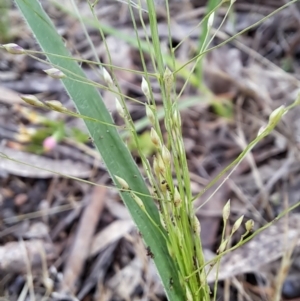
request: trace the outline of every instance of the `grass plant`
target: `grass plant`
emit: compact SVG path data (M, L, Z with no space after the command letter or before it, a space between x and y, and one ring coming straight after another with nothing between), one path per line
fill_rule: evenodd
M119 192L151 253L169 300L210 300L210 289L207 283L207 271L200 238L201 227L197 217L193 202L197 198L229 172L220 185L224 182L258 142L269 135L284 115L299 103L299 99L287 107L281 106L270 115L268 123L238 157L213 180L209 184L205 189L196 196L192 194L190 179L181 126L180 105L178 101L183 90L176 94L176 80L179 76L185 79L185 86L191 84L203 87L202 81L198 83L194 73L201 74L201 60L205 53L218 46L210 48L210 42L215 35L210 32L214 14L221 5L228 1L209 1L208 12L204 20L199 53L187 63L180 66L175 57L175 50L170 43L170 53L163 53L159 37L155 4L154 0L147 0L146 9L150 24L151 37L143 41L139 38L133 10L138 10L144 30L143 16L146 12L139 0L135 6L128 5L136 35L135 46L139 49L143 68L141 85L146 101L143 105L151 130L151 140L156 150L152 162L144 155L137 132L139 126L133 122L126 105L128 98L122 92L115 76L115 66L102 64L98 59L93 63L103 76L104 86L88 80L76 60L72 58L49 18L37 0L14 0L40 45L50 67L63 73L59 77L70 97L74 102L77 112L70 111L58 102L43 102L31 96L22 97L25 101L39 107L56 111L83 119L96 148L99 152L115 185ZM115 94L117 111L124 121L124 126L116 126L101 97L96 88L107 89ZM132 137L139 152L145 175L150 185L150 190L120 135L120 130L126 130ZM229 237L223 233L218 255L212 263L218 265L222 255L246 242L243 236L238 244L229 249L227 246L232 236L242 224L242 216L234 224ZM151 87L151 77L157 81L163 101L163 112L159 113ZM23 49L13 44L2 45L8 52L26 54L36 58L37 52ZM94 17L93 23L105 43L105 29L94 13L95 3L89 2L91 12ZM148 72L144 56L145 50L150 56L154 72ZM230 202L223 209L223 219L225 226L230 213ZM250 233L253 223L248 221L246 225L246 234ZM84 28L86 20L75 14ZM162 132L160 118L163 118L166 133ZM227 12L229 12L234 1L230 1ZM189 63L193 63L193 67L189 69L185 66ZM84 29L92 49L93 45ZM215 284L214 293L215 299L217 286ZM167 0L165 11L169 11ZM290 1L286 6L296 1ZM213 197L213 193L207 201Z

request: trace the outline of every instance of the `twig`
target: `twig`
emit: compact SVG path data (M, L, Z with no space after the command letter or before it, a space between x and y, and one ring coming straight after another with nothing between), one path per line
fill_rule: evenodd
M106 189L102 187L95 187L90 202L87 206L81 218L73 246L64 269L64 278L61 287L61 292L69 292L73 294L75 293L76 288L75 284L81 274L84 263L89 254L91 242L93 237L93 235L103 208L106 191Z

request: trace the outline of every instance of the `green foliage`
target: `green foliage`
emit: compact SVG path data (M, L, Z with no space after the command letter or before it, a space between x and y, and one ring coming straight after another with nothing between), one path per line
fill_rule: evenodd
M145 157L149 157L150 156L154 153L155 149L155 148L152 142L151 143L150 133L148 130L137 136L138 141L138 145L140 145L140 147L139 151L141 151ZM138 147L134 140L135 139L130 139L128 143L128 147L132 153L136 153L138 149Z
M71 57L49 18L45 13L37 0L14 0L19 8L41 47L45 52L52 67L61 70L66 77L61 79L79 114L69 111L57 102L39 105L76 117L81 117L84 121L91 137L134 220L152 254L169 300L175 301L210 300L209 288L206 281L205 261L200 239L200 225L192 202L231 169L230 175L256 144L270 133L285 114L300 102L298 98L290 107L280 107L271 114L268 123L238 157L196 196L192 196L188 167L181 129L180 104L178 100L187 84L204 87L200 76L200 85L194 74L201 71L201 61L205 53L221 45L209 49L211 35L210 30L212 13L226 1L209 0L208 12L204 19L203 31L199 51L195 57L182 66L177 65L173 48L168 56L162 52L158 31L155 3L153 0L146 0L151 33L151 43L149 38L142 42L138 36L135 42L129 40L139 48L144 74L142 90L147 100L145 107L151 131L140 135L137 134L137 127L133 122L126 106L125 98L115 80L113 66L106 69L98 62L106 84L105 88L116 94L116 109L124 121L124 128L129 131L132 137L128 149L120 137L116 126L113 121L93 83L87 79L77 63ZM212 101L212 108L216 114L230 119L233 114L232 102L228 101ZM219 254L213 264L218 264L222 254L226 253L227 244L236 230L242 225L242 216L236 222L229 236L223 231ZM155 78L160 88L164 111L158 112L149 81L150 76ZM153 191L151 196L142 175L128 150L138 151L145 173ZM148 74L143 50L150 54L155 74ZM176 74L184 77L185 83L181 92L176 96ZM76 129L70 132L79 141L86 142L87 136ZM94 24L105 42L105 29L97 20ZM67 135L63 125L58 124L53 134ZM35 140L50 134L49 130L53 125L40 131ZM165 132L164 136L158 119L164 117ZM223 215L225 225L229 216L230 208ZM132 17L133 25L137 35L137 28L134 17ZM153 158L152 166L147 158L150 154ZM145 29L141 9L140 20ZM194 64L192 68L185 68L190 62ZM231 1L225 17L226 18L233 2ZM129 6L130 14L134 16L132 6ZM248 222L247 235L252 225ZM153 200L156 199L159 206L159 211ZM168 12L168 0L165 6ZM116 30L110 30L117 36ZM93 13L93 5L89 6ZM217 189L207 201L212 198ZM208 90L206 95L212 94Z
M138 194L145 207L145 209L140 206L131 194L124 192L120 193L136 224L143 236L146 245L150 247L154 256L154 260L161 278L167 295L170 300L184 300L184 292L177 275L176 266L168 251L166 241L164 235L165 230L161 227L157 208L153 202L143 178L140 173L128 149L123 142L114 126L109 126L113 121L100 96L96 89L92 86L86 84L87 80L84 73L80 68L77 63L69 59L70 55L48 16L44 12L39 2L35 0L15 0L17 5L35 36L41 47L47 54L49 60L53 67L58 68L65 73L67 77L62 81L69 95L74 102L79 113L90 117L105 123L98 123L90 120L84 119L84 121L97 149L100 153L113 180L118 188L122 188L114 176L119 176L127 182L130 188Z
M71 128L70 131L70 137L74 139L76 141L81 143L85 143L89 142L89 136L87 134L76 128Z
M4 43L8 42L11 38L10 31L9 9L10 5L10 1L8 0L0 0L0 43Z
M223 100L215 99L217 100L212 100L211 104L214 112L218 115L222 117L224 117L228 119L232 119L233 117L234 111L233 104L231 100Z

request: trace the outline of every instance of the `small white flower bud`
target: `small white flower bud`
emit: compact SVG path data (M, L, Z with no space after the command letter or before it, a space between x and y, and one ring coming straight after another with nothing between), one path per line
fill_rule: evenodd
M215 13L213 12L212 12L209 17L207 23L208 27L212 27L214 20Z
M162 158L158 153L157 156L157 160L159 171L161 175L165 175L165 171L166 171L164 162L163 162Z
M162 158L164 162L166 165L170 165L171 163L171 155L169 151L165 145L163 145L162 150Z
M154 128L151 128L150 137L152 142L157 148L161 148L161 142L159 137L157 133Z
M161 224L166 231L167 229L166 224L164 218L164 217L160 212L159 215Z
M112 86L113 86L113 81L111 76L108 72L104 66L102 69L103 77L106 83L109 87Z
M150 106L148 105L146 105L146 114L148 118L152 125L155 125L155 117L153 112Z
M217 249L217 254L219 254L223 252L226 248L228 241L228 239L227 239L223 241L220 246L218 250Z
M120 177L115 175L115 177L117 181L120 185L122 189L126 189L127 190L129 189L129 185L128 184L124 179Z
M279 107L272 112L269 117L269 124L268 122L269 126L271 124L276 124L286 112L286 109L284 105L283 105Z
M178 191L177 187L175 187L174 192L174 203L175 207L179 207L182 203L181 197Z
M254 225L254 221L252 219L248 220L245 224L245 227L248 232L251 232L253 229Z
M48 100L50 101L45 101L45 104L50 108L54 110L59 112L66 111L67 109L67 108L63 106L61 102L57 100Z
M181 117L178 111L176 109L173 114L173 123L176 127L180 127L181 125Z
M166 192L170 190L170 189L168 184L166 180L163 180L160 184L161 191L164 193L168 193Z
M145 211L145 207L142 201L138 196L133 193L131 194L133 198L141 209L144 211Z
M192 225L194 233L198 236L200 236L201 228L200 223L197 217L195 216L194 215L193 221L193 225Z
M155 157L154 156L153 165L153 169L156 177L159 178L160 174L160 170L158 164L157 158Z
M44 103L39 100L38 99L36 96L32 95L22 95L20 96L22 100L28 104L38 107L45 107Z
M150 99L150 92L148 83L144 77L142 77L142 79L141 88L144 94L147 98L148 99Z
M119 115L123 118L125 117L125 111L123 107L118 98L115 98L116 105L116 109Z
M42 70L51 77L57 79L61 79L66 77L66 75L60 70L56 68L49 68L51 69Z
M241 217L237 219L232 228L231 235L232 235L237 231L241 224L243 220L244 216L243 214Z
M230 213L230 200L228 200L228 201L223 208L223 220L228 220Z
M164 71L164 75L163 77L165 85L165 90L166 88L167 93L170 93L174 81L174 77L172 72L171 72L169 68L166 68L165 73Z
M7 51L8 52L12 54L24 54L25 52L25 50L20 46L14 43L8 43L10 44L6 44L2 45Z

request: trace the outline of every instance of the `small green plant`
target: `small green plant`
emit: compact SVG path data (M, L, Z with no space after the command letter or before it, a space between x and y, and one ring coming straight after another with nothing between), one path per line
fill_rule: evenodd
M10 1L6 0L0 0L0 43L6 43L11 39L10 30L9 10L10 6Z
M201 227L197 217L193 202L203 191L196 196L192 195L189 173L181 129L181 119L178 100L187 84L198 85L193 72L201 74L201 61L205 53L211 50L210 42L214 37L210 32L215 11L226 2L230 2L227 11L228 14L234 1L211 1L206 17L202 21L205 27L198 55L180 67L174 56L175 49L171 48L170 54L163 53L159 38L154 0L147 0L147 13L150 22L151 40L146 36L146 43L139 39L133 10L137 8L141 23L145 30L143 18L145 11L140 4L134 7L129 5L135 31L137 35L136 43L139 49L143 68L143 77L141 83L141 88L147 101L143 104L150 126L151 153L154 149L154 155L151 162L141 145L141 137L137 134L137 130L126 105L126 97L122 92L115 77L113 65L105 66L99 62L94 62L100 69L105 84L101 85L87 79L78 64L70 55L56 31L51 21L37 1L14 0L15 1L48 59L50 67L48 74L61 80L76 106L78 113L69 110L57 101L44 102L30 95L24 96L23 100L35 106L56 111L83 119L91 137L105 164L113 180L143 237L156 265L169 300L210 300L210 289L206 281L208 270L204 257L200 237ZM205 189L215 184L224 174L230 170L228 177L256 144L270 133L286 113L300 102L298 98L292 105L279 107L270 115L268 123L245 149L237 159L219 174ZM117 111L124 121L124 126L116 126L95 87L108 90L115 94ZM118 130L128 130L141 159L145 174L150 184L149 190ZM243 217L239 217L235 223L228 238L223 231L217 258L210 264L218 265L222 255L228 252L228 243L233 235L242 224ZM167 132L163 135L156 103L152 91L150 79L155 79L159 86L164 108L164 126ZM37 59L36 52L23 49L14 43L1 46L11 53L29 55ZM217 113L225 117L231 117L232 113L231 107L214 104ZM143 52L148 47L154 73L148 73ZM182 76L186 81L181 91L176 94L176 76ZM230 211L230 202L223 209L223 219L226 226ZM105 44L105 35L102 26L95 17L95 21ZM246 221L246 236L253 227L252 221ZM93 16L95 3L89 3ZM235 248L246 241L243 236ZM205 89L202 80L198 86ZM169 15L168 0L165 7ZM194 63L189 70L186 65ZM216 299L216 285L213 292ZM291 1L287 6L296 1Z
M19 128L19 132L17 133L15 138L20 142L25 143L24 150L38 154L41 154L49 151L56 147L58 143L67 138L80 143L85 143L89 142L89 135L76 128L72 128L66 127L64 121L54 121L49 119L34 111L22 106L18 106L17 109L24 119L28 120L30 123L36 125L32 127L21 125ZM24 100L28 101L28 96L23 96Z

